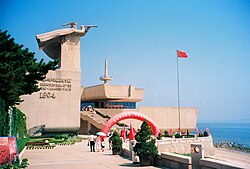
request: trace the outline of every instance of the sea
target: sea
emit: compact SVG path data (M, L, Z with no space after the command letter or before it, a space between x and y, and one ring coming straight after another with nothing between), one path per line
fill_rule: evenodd
M213 140L214 143L218 143L224 141L229 142L233 142L244 146L250 148L250 122L248 123L217 123L219 122L213 123L206 123L202 122L204 123L197 123L198 131L202 130L203 132L207 130L205 129L208 128L212 136Z

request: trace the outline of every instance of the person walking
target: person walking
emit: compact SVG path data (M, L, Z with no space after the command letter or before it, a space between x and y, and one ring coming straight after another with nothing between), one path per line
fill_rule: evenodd
M95 152L95 143L96 139L92 132L89 134L91 134L89 138L90 151L93 152Z
M96 148L97 152L99 152L101 148L101 139L99 135L98 135L96 139Z
M112 142L110 138L112 137L113 133L109 132L108 135L109 149L113 148L112 147Z
M101 148L102 152L104 152L105 144L105 142L103 138L101 141Z

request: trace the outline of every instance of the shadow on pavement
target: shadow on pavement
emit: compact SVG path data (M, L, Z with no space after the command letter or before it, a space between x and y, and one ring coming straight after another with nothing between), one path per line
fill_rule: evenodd
M115 156L112 154L104 154L102 155L109 156Z
M134 164L131 162L132 163L127 163L121 164L118 166L131 167L140 167L140 164Z

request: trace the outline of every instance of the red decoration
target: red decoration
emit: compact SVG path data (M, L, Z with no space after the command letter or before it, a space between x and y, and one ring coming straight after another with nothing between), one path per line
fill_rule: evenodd
M122 137L125 142L126 140L126 131L125 124L122 131Z
M6 164L11 163L17 159L18 157L18 151L17 147L16 138L14 137L0 137L0 166Z
M129 140L134 140L135 135L136 133L134 127L133 129L131 122L130 125L130 129Z
M108 120L104 126L103 127L101 131L107 134L113 125L114 125L120 121L126 119L136 119L142 121L146 120L151 128L153 132L155 137L157 137L159 133L159 130L156 125L155 122L145 115L137 112L123 112L119 114L117 114Z
M169 131L169 132L170 137L173 133L173 130L171 128Z

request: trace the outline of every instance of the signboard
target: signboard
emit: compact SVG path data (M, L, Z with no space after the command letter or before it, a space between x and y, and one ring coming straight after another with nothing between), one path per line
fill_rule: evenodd
M14 162L18 157L18 151L17 147L16 138L14 137L0 137L0 165L2 165Z

